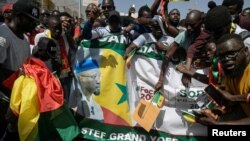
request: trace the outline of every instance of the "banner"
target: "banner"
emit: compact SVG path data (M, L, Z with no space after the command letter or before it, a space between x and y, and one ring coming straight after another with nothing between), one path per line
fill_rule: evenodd
M193 79L189 90L183 86L181 80L182 74L175 70L175 65L170 63L166 76L162 93L165 98L165 104L161 109L158 117L153 125L152 129L148 132L142 128L132 119L132 115L141 98L149 101L153 96L154 90L154 86L158 80L163 57L163 55L158 53L156 49L152 48L152 44L146 44L136 51L133 57L130 61L129 70L123 58L123 54L125 49L125 37L118 35L111 35L95 41L83 41L80 46L76 56L77 60L74 70L77 79L74 82L71 99L76 98L69 103L73 109L85 117L80 123L81 137L94 140L121 140L130 141L159 140L167 141L170 140L179 141L193 140L207 140L207 128L197 123L188 123L182 116L181 110L198 109L199 107L196 103L197 96L205 94L204 89L206 85ZM197 72L207 74L207 69L202 70L197 70ZM96 84L88 80L96 80ZM94 85L99 83L100 85Z
M189 110L196 109L200 108L196 102L198 96L205 94L204 89L207 85L193 79L191 80L192 82L189 88L185 88L181 82L182 74L176 70L174 64L170 63L166 73L164 84L164 88L162 93L166 99L165 104L160 113L156 121L153 129L167 133L175 137L184 136L188 136L187 139L194 136L194 138L202 136L204 137L207 136L207 128L197 123L190 123L185 120L182 116L181 110ZM127 80L129 96L130 106L130 110L134 111L137 104L141 98L148 100L153 96L154 89L154 85L157 83L160 72L160 67L162 62L160 56L154 53L152 48L151 50L148 46L142 46L132 60L131 66L127 73L128 73L128 80ZM203 74L208 74L208 69L203 70L197 70L196 72ZM133 125L137 125L136 124L133 120Z
M72 87L73 91L70 98L70 106L74 109L81 115L85 117L97 120L104 123L110 124L130 126L131 124L131 120L127 96L126 80L125 73L125 61L123 58L123 56L127 42L126 38L122 35L110 35L103 38L99 40L89 41L85 40L81 42L80 46L76 54L76 61L74 71L76 78Z

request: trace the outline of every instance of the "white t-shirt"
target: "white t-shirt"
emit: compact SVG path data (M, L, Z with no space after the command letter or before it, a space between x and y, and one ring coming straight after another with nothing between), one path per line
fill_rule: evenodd
M111 33L111 29L110 29L109 25L105 27L101 27L91 30L92 37L90 38L92 39L96 39L101 38L105 36L117 34L119 34L119 32L117 33ZM129 41L126 37L125 43L126 41L126 44L129 44ZM136 33L132 33L135 31L130 32L133 34L137 34ZM125 28L123 27L121 27L121 30Z
M146 33L142 34L133 41L133 42L137 47L141 47L146 44L154 43L158 42L157 41L153 35L152 33ZM173 37L168 36L164 36L160 38L159 41L161 41L165 46L169 46L173 43L174 39Z
M0 24L0 64L5 68L14 71L16 71L31 54L30 53L30 46L28 41L27 36L24 35L24 39L21 39L16 36L9 28L6 24L2 24L1 26Z
M241 26L236 25L236 28L234 33L237 34L239 34L244 31L248 31L247 30L240 27ZM250 37L246 37L248 38L244 39L244 45L250 49Z

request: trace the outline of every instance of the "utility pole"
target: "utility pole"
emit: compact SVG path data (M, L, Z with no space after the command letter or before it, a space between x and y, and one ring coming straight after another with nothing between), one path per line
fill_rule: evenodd
M79 0L79 11L78 15L79 13L78 18L81 18L81 11L82 1L84 0Z
M45 1L41 0L41 9L44 9L44 2Z

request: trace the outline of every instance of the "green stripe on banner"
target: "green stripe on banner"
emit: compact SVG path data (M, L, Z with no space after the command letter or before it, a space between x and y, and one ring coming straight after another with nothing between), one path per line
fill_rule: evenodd
M102 47L104 49L110 49L114 51L123 56L124 52L125 52L126 44L125 44L127 41L125 37L126 36L118 35L109 35L107 36L106 36L98 40L84 40L80 43L80 47L91 48L98 48Z
M141 47L140 48L140 49L135 52L137 53L135 54L140 55L150 58L157 60L163 60L164 56L165 56L163 52L157 53L156 53L152 47L153 46L151 45L155 43L148 43L146 44Z
M114 141L207 141L207 137L201 137L185 136L181 136L171 135L160 131L152 130L149 133L142 128L140 127L127 127L121 126L109 125L99 122L95 120L88 119L84 119L80 122L80 126L81 132L80 137L87 139L95 140Z

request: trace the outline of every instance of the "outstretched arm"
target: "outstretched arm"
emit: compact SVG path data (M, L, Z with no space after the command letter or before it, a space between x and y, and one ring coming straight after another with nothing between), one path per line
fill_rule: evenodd
M168 67L168 66L170 59L173 55L177 49L178 48L178 44L175 42L171 44L169 48L167 53L166 54L164 59L162 63L161 70L158 82L157 83L155 86L155 91L157 91L161 89L163 87L164 79L165 74Z
M157 15L157 10L160 4L161 0L155 0L151 7L151 10L152 16Z

